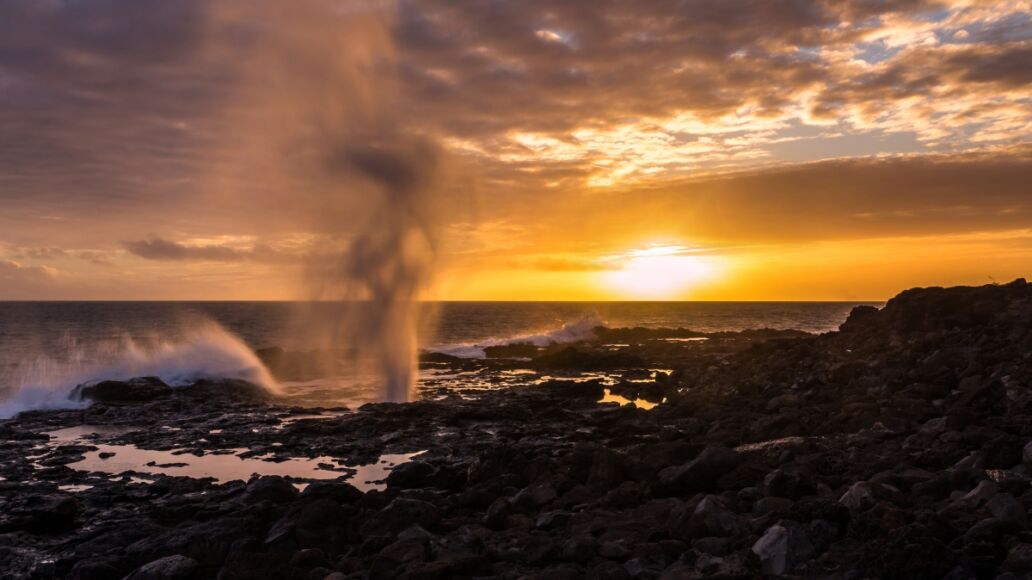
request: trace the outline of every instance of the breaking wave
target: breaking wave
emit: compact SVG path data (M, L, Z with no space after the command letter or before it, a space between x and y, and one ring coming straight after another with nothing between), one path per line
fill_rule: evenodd
M69 399L70 391L77 385L105 380L124 380L144 376L154 376L173 386L185 386L202 379L242 379L258 385L271 392L279 393L279 386L266 367L241 340L213 322L205 322L186 330L175 340L142 340L125 337L113 345L88 350L69 345L65 356L60 359L41 354L15 372L10 381L14 390L0 402L0 419L9 418L23 411L53 409L71 409L84 407L85 403Z
M486 353L484 349L488 347L524 344L529 344L540 347L577 342L595 338L595 329L606 325L597 315L590 315L569 323L563 324L560 328L541 333L488 339L474 343L467 343L436 346L428 349L429 351L464 358L486 358Z

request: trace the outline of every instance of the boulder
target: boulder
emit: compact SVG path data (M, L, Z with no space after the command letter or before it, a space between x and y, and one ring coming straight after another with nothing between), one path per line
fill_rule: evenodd
M244 503L251 504L266 501L276 504L288 503L298 497L299 491L289 482L278 476L266 476L255 478L249 481L241 498Z
M813 547L806 535L798 524L783 522L774 525L767 529L763 536L752 546L751 551L758 557L763 573L771 575L782 575L793 569L798 564L810 558L813 554Z
M724 507L724 506L716 496L707 496L697 503L686 523L687 529L680 527L672 535L680 539L685 539L703 537L726 537L734 535L738 528L737 519L734 513Z
M195 577L195 572L198 567L198 561L182 555L172 555L155 560L138 568L127 576L126 580L188 580Z
M418 525L424 528L429 528L437 524L441 517L441 512L438 507L426 501L402 498L394 500L377 514L368 519L364 528L367 532L387 533L395 535L414 525Z
M1028 543L1019 543L1010 549L1003 565L1003 569L1016 574L1027 575L1032 575L1032 544Z
M90 400L102 402L136 402L153 400L171 395L173 388L157 377L140 377L124 381L102 381L95 383L87 383L76 386L69 395L72 400Z
M722 446L707 446L695 459L683 465L665 468L659 472L656 484L656 491L661 494L672 495L715 489L719 478L733 469L742 461L739 454L732 450Z
M51 534L64 532L74 528L76 524L76 517L79 511L79 503L75 498L61 495L35 495L27 498L23 507L18 510L18 516L15 520L15 527L39 534Z
M392 469L385 480L388 486L404 489L419 488L433 486L435 470L433 466L427 463L419 461L411 461L399 465Z
M995 519L1013 524L1021 529L1027 529L1029 526L1029 520L1023 504L1010 494L1002 493L994 496L986 502L986 507Z

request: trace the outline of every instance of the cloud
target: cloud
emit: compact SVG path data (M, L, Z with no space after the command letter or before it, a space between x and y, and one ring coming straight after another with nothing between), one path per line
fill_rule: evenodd
M112 264L109 252L84 249L67 249L51 246L29 247L23 247L7 244L7 254L13 258L36 260L55 260L72 259L84 261L95 265L108 266Z
M668 1L572 0L558 4L544 0L455 3L448 0L407 0L399 2L393 27L401 85L391 106L401 125L466 144L493 179L520 179L529 167L540 174L564 171L566 180L606 186L699 170L750 166L778 159L768 145L797 138L800 124L828 123L848 132L914 132L922 142L955 150L1030 137L1030 79L1027 66L1032 28L1022 3L990 2L731 0L720 2L685 0L673 8ZM189 210L201 228L231 219L276 224L310 208L311 199L289 200L283 192L305 191L282 181L236 175L248 200L229 199L198 213L210 191L199 177L210 174L228 152L217 145L240 75L224 35L213 44L212 4L198 1L117 0L65 3L12 0L0 6L0 199L13 215L101 215L113 209L149 217L155 230L185 220ZM950 40L961 29L971 31L961 44ZM570 42L542 41L543 30ZM527 147L528 137L543 145Z
M437 138L468 163L483 194L475 210L481 226L467 232L449 228L441 246L464 259L510 253L541 257L541 268L590 268L592 264L561 256L601 237L599 252L641 245L643 230L714 242L838 239L907 232L965 232L1012 227L1031 218L1026 192L1032 158L1018 146L1032 140L1032 22L1027 1L819 0L637 0L500 0L456 3L450 0L399 0L392 11L385 91L364 97L386 101L401 133ZM0 1L0 242L39 250L17 255L20 264L62 260L117 261L126 254L156 262L290 264L307 252L275 243L285 233L349 235L372 188L333 188L253 163L252 149L320 171L338 159L313 158L304 146L288 146L277 131L291 132L304 107L259 124L248 107L276 98L275 83L242 83L262 61L247 50L254 31L228 30L217 14L223 8L247 10L248 2L94 0L76 2ZM197 241L218 234L252 237L247 244ZM890 159L858 159L872 150L896 154ZM383 168L361 159L357 167L381 173ZM146 237L149 232L176 232L168 237ZM260 103L240 98L246 88Z
M0 259L0 280L7 282L15 282L30 281L32 282L50 280L57 276L58 272L56 269L45 265L24 265L16 261L4 259Z
M566 232L573 237L605 230L609 239L624 239L636 232L668 232L680 239L724 244L867 238L885 236L944 234L1021 228L1032 221L1032 205L1027 184L1032 182L1032 147L1026 146L947 155L841 159L672 181L603 196L583 198L566 205L561 213L578 216L575 229ZM632 195L639 199L633 203L627 201Z
M245 248L214 244L188 245L158 237L152 237L148 239L122 242L123 247L133 255L149 260L162 261L242 262L249 261L269 263L276 263L290 261L294 258L266 245L256 245Z

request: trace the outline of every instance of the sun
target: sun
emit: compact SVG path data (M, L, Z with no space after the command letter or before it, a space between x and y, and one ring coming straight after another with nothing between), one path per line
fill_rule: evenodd
M632 250L618 257L618 261L623 267L604 273L604 283L621 295L637 299L664 300L681 298L690 290L717 277L721 269L718 258L708 255L699 255L698 250L681 245L653 245L645 248Z

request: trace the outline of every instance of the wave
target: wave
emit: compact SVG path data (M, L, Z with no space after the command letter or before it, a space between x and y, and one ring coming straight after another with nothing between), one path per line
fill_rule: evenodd
M569 323L563 324L560 328L541 333L488 339L474 343L469 343L442 345L426 349L429 351L462 358L486 358L485 348L491 347L524 344L529 344L540 347L590 340L596 338L595 329L605 326L605 322L596 315L590 315Z
M213 322L207 321L185 329L177 339L142 340L125 337L114 346L102 347L86 350L71 344L65 357L59 360L47 355L39 355L16 371L11 382L14 386L13 392L0 403L0 420L28 410L68 409L83 408L86 403L68 398L72 389L77 385L105 380L124 380L144 376L158 377L171 386L185 386L202 379L242 379L258 385L273 393L279 393L279 385L262 362L241 340Z

